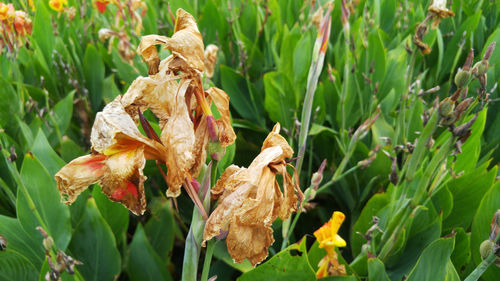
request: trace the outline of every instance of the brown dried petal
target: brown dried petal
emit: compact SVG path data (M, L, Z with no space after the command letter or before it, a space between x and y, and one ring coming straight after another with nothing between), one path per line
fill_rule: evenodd
M172 115L162 129L161 139L163 143L169 150L166 156L166 164L168 169L167 178L168 189L167 196L172 197L176 197L180 195L180 188L188 172L194 164L193 152L195 139L194 129L185 100L185 94L191 80L186 80L181 83L175 98L175 105L172 112Z
M114 101L110 103L100 112L96 116L91 135L91 141L93 150L106 155L111 155L119 151L128 150L141 145L145 145L145 152L148 159L154 159L163 160L163 155L165 155L165 148L160 144L147 138L140 133L131 117L126 113L121 102L121 96L118 96Z
M148 65L149 69L148 74L153 75L159 72L160 59L156 47L157 44L166 44L168 37L156 35L148 35L142 37L139 45L137 51L138 54L142 56L144 60Z
M212 78L214 73L214 69L216 65L217 57L217 53L219 49L216 45L211 44L206 47L204 54L205 60L204 59L205 72L208 78Z
M166 43L166 47L174 54L184 59L190 67L202 72L204 71L204 47L203 40L195 21L192 15L182 9L178 9L176 13L176 17L175 30L173 36Z
M55 178L57 182L57 186L59 191L63 197L63 202L66 204L71 204L75 201L79 194L85 190L88 186L97 182L102 178L105 172L107 172L107 167L105 164L107 157L101 154L95 155L88 155L77 158L73 160L56 173Z
M205 117L203 117L195 130L195 139L193 151L194 164L190 171L190 173L193 177L197 177L206 161L207 153L206 147L208 143L209 135L208 136L207 121Z
M144 182L146 178L143 174L143 170L145 163L144 151L143 147L139 147L134 150L130 150L115 154L109 157L106 163L108 171L101 180L102 190L110 200L121 203L127 207L132 212L137 215L143 214L146 208L146 202L144 192Z
M283 155L280 159L282 160L286 158L289 158L293 156L293 150L289 145L285 139L279 134L280 130L280 125L278 122L273 128L273 129L269 135L268 135L263 144L261 150L262 151L269 147L275 146L279 146L281 147L283 151Z
M210 97L214 103L221 116L216 122L218 128L219 136L219 140L222 146L225 147L235 142L236 136L233 129L231 125L230 119L229 98L227 94L222 90L215 87L211 87L207 92Z

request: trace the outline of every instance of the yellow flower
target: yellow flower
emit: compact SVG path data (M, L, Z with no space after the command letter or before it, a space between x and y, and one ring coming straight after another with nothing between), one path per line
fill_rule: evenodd
M49 7L55 11L60 12L62 11L67 4L67 0L50 0L49 3Z
M321 278L332 275L346 275L345 266L340 264L338 260L337 254L335 251L335 247L345 247L346 243L337 233L341 225L345 218L345 215L341 212L336 211L333 214L331 219L320 228L314 232L315 237L319 243L319 248L324 248L328 254L318 263L319 268L316 274L317 278Z

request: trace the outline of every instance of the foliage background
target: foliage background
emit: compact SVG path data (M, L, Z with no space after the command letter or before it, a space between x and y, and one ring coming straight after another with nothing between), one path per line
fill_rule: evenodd
M57 247L84 263L73 276L65 275L65 279L90 280L160 280L180 280L185 239L194 206L184 193L179 199L178 213L164 196L166 187L153 162L146 166L148 210L145 216L137 217L129 214L125 208L108 200L95 185L71 206L61 204L53 176L63 164L89 151L88 133L95 115L104 105L126 89L138 75L147 75L147 67L137 55L128 61L118 53L119 40L101 42L98 35L101 27L126 32L133 51L142 34L172 35L173 29L170 11L182 8L195 15L206 45L215 43L220 49L213 83L227 92L231 99L233 122L238 138L219 166L220 172L231 163L247 166L259 151L261 143L274 123L280 122L292 147L298 152L298 129L317 29L312 23L312 2L299 0L240 1L236 0L160 1L146 0L147 10L142 20L143 30L137 35L129 18L115 25L116 7L110 4L102 15L90 1L68 0L68 7L76 7L76 15L71 21L67 14L51 11L46 1L35 1L35 11L30 10L27 1L14 0L15 8L27 11L33 20L33 33L27 44L10 53L4 50L0 58L0 127L1 152L0 157L0 232L8 241L7 250L0 253L0 280L28 280L43 279L48 268L42 244L42 237L35 227L42 225L53 238ZM323 254L310 236L338 209L348 216L340 232L349 245L340 251L352 276L328 280L399 280L406 274L412 280L428 280L418 274L431 273L453 280L467 276L480 261L479 244L488 237L491 217L500 205L500 186L498 176L500 125L497 84L500 77L500 50L496 49L491 59L487 86L491 101L480 111L481 104L467 112L461 124L479 112L470 136L455 160L450 156L443 160L445 171L438 190L415 216L387 257L369 258L363 248L364 240L357 232L366 233L374 214L382 218L381 227L390 220L395 186L388 181L393 169L391 157L372 150L378 145L397 161L395 173L400 173L411 158L411 151L406 151L424 131L422 115L431 108L436 97L442 100L457 90L453 79L471 47L478 61L490 43L500 40L499 18L500 1L457 0L450 6L456 16L443 20L437 29L430 29L424 39L433 51L424 57L411 45L415 27L426 17L429 1L363 0L351 2L350 33L347 37L341 22L341 3L336 1L332 14L331 33L323 69L313 103L313 116L300 184L307 187L324 158L328 162L323 181L329 186L320 191L298 220L290 239L291 243L310 237L282 252L282 222L274 223L275 239L267 262L253 270L248 263L233 264L222 243L217 243L210 273L220 280L260 280L261 276L311 280ZM351 134L375 112L378 106L381 113L365 138L353 143ZM424 170L438 150L426 149L415 173L425 178ZM432 132L437 148L452 137L445 127ZM482 277L494 281L500 270L493 267ZM469 96L476 97L479 85L477 80L470 85ZM330 182L339 166L349 173ZM401 173L398 187L412 184ZM440 90L421 96L420 92L440 85ZM366 159L373 159L366 168L359 162ZM426 178L432 182L440 177L437 173Z

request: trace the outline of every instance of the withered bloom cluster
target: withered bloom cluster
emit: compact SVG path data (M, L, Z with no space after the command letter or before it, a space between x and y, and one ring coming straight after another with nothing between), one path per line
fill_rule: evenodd
M439 25L439 24L443 18L453 17L455 15L453 11L448 9L446 6L447 4L447 0L431 0L431 2L428 9L428 13L426 17L417 27L416 32L412 40L424 55L429 54L431 51L430 47L425 43L423 42L423 38L427 31L429 21L432 21L431 28L436 29Z
M279 133L280 127L279 122L264 141L261 151L248 168L242 168L232 165L227 168L212 190L212 200L218 200L218 206L212 213L206 223L203 237L204 243L214 237L227 234L226 242L228 251L236 262L241 262L246 258L255 266L267 257L269 247L274 241L271 225L278 217L283 220L287 219L293 212L297 211L298 200L303 201L303 196L298 184L295 174L295 182L287 171L287 164L284 160L293 156L293 151L287 142ZM282 193L276 177L279 173L283 179L283 191Z
M167 196L174 197L179 196L181 186L198 175L202 166L205 162L208 142L214 143L223 148L233 143L236 137L230 123L229 110L229 98L225 92L217 88L211 88L205 91L202 86L201 77L205 69L204 47L201 35L192 16L179 8L174 33L171 38L157 35L150 35L142 38L138 51L149 65L149 77L137 77L124 95L116 98L97 114L91 133L92 153L78 158L70 162L55 175L59 191L65 198L65 203L70 204L76 200L77 196L91 184L100 183L103 191L110 200L122 203L135 214L141 214L145 212L144 182L146 178L143 173L146 160L155 160L167 166L166 180L168 187ZM156 135L140 112L150 109L158 119L161 130L160 137ZM172 55L163 60L159 58L156 47L158 43L171 51ZM217 121L214 118L209 108L213 102L221 116ZM148 136L143 136L137 127L140 122ZM193 201L200 200L193 193L188 191Z

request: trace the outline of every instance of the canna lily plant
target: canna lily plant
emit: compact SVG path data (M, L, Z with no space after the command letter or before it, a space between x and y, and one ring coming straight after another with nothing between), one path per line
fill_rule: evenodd
M229 98L225 92L217 88L203 89L201 78L205 70L205 58L203 41L193 17L180 8L177 13L174 33L172 37L152 35L142 37L138 52L149 66L149 77L138 77L123 96L118 96L97 115L91 133L91 154L77 158L66 165L54 176L66 204L71 204L90 184L100 183L103 191L110 200L121 203L136 215L143 214L146 208L146 201L144 193L144 182L146 178L143 173L146 160L154 160L167 166L167 174L158 166L168 186L167 196L175 198L180 195L181 186L185 187L189 195L201 212L207 217L193 184L206 160L207 146L211 148L209 152L213 159L220 159L225 147L233 143L236 137L230 123L229 110ZM141 113L148 109L158 118L161 131L158 137ZM161 60L155 47L159 44L170 50L173 55ZM222 116L216 121L211 111L212 102ZM140 122L147 136L142 135L137 126Z
M341 212L336 211L333 214L331 219L320 228L313 233L319 244L319 248L324 248L327 253L320 261L318 265L319 268L315 276L319 279L327 276L338 275L346 275L345 266L339 263L337 254L335 251L335 247L346 247L346 242L338 235L338 231L346 216Z

